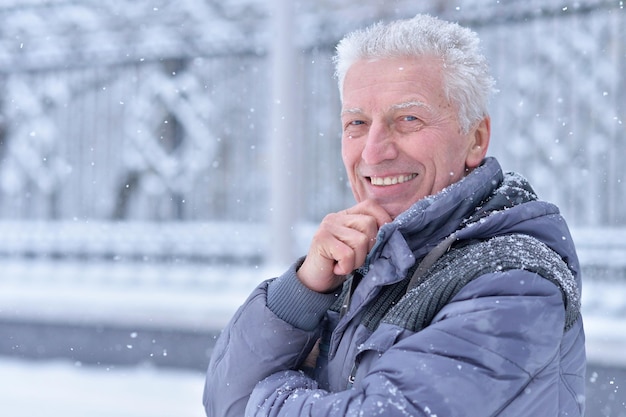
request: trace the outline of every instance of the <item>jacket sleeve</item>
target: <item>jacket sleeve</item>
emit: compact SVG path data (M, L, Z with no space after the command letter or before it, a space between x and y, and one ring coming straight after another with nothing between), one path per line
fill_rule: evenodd
M283 276L264 282L256 288L235 314L227 326L220 335L213 350L207 373L203 398L206 415L210 417L242 417L248 398L257 383L269 375L282 370L297 369L311 350L318 337L318 326L325 312L336 299L336 294L322 294L309 290L300 283L296 276L296 263Z
M465 416L471 410L471 415L496 416L519 397L523 397L527 408L521 410L519 415L553 416L559 414L554 401L558 394L550 391L557 385L559 345L563 334L564 312L562 293L553 283L530 272L516 270L482 276L467 285L439 313L428 327L415 334L401 329L379 328L360 349L360 358L371 361L358 367L364 370L353 387L340 392L331 393L319 390L313 381L298 372L282 371L271 375L256 386L248 404L245 416L303 416L318 417L370 415L399 416ZM529 382L548 366L557 366L553 379L545 382L546 390L526 391Z

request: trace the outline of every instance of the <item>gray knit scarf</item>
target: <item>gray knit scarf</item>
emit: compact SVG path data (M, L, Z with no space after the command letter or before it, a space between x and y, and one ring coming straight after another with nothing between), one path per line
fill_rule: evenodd
M579 317L580 307L580 295L576 281L569 268L559 255L539 240L527 235L515 234L495 237L485 241L471 242L464 245L451 248L447 247L434 257L426 268L414 268L407 278L395 284L384 287L376 300L367 307L363 316L362 323L373 332L380 323L388 323L417 332L428 326L440 310L467 284L481 275L517 269L533 272L550 281L559 287L562 293L565 309L565 318L564 331L569 330Z

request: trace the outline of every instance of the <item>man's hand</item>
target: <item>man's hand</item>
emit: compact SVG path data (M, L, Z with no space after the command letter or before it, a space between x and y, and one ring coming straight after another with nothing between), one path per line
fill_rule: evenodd
M345 276L363 264L369 251L373 247L379 228L392 220L388 213L378 204L370 200L366 200L349 209L340 212L327 215L323 220L314 236L308 253L304 262L297 272L297 276L303 284L310 289L319 292L327 292L333 290L343 283Z

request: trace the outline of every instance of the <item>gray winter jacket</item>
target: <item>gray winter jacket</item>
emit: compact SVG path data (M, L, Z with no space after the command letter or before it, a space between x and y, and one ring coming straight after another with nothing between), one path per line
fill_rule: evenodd
M556 206L537 200L530 186L517 174L503 174L497 160L488 157L482 165L462 180L434 196L422 200L380 229L376 244L358 275L363 277L353 289L348 303L341 294L320 294L306 289L296 278L297 263L281 277L263 282L239 309L218 340L209 365L203 403L208 417L253 416L428 416L432 417L477 416L583 416L584 409L585 353L583 323L578 310L581 286L578 259L567 227ZM406 285L417 263L453 232L452 248L440 255L423 280L393 304L380 307L381 298L393 285ZM301 365L317 340L321 339L317 369L302 371ZM515 235L535 243L547 261L536 262L528 247L517 249ZM408 314L428 309L430 314L419 314L420 326L406 325ZM456 288L448 291L433 290L446 279ZM366 318L375 315L385 309L373 326ZM435 291L443 301L432 302ZM510 258L501 250L509 245ZM419 307L429 303L436 309Z

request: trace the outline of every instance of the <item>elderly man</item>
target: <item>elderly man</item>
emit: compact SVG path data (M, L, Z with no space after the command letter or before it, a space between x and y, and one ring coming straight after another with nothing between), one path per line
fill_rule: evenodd
M518 174L504 173L496 159L486 156L490 138L490 121L486 106L494 85L474 32L457 25L419 14L413 19L380 24L350 34L339 43L335 62L342 101L342 155L357 205L324 217L307 254L281 276L261 283L236 314L218 340L208 369L204 400L207 417L238 416L583 416L585 361L583 324L580 315L580 272L573 241L556 205L540 201L526 180Z

